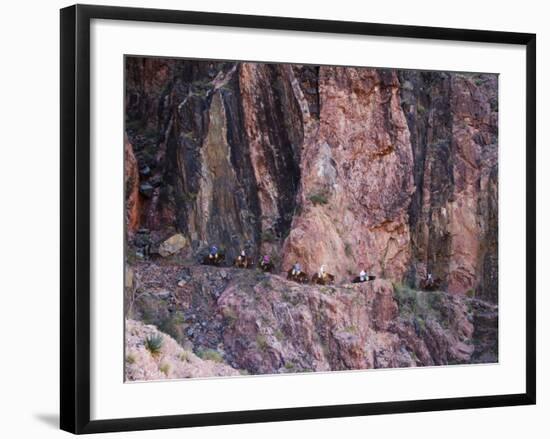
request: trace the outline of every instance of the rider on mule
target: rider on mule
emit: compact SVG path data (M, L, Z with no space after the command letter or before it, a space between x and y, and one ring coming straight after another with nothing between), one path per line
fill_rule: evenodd
M250 260L246 254L246 252L243 248L240 253L238 257L236 259L234 263L235 266L241 268L248 268L252 265L252 261Z
M214 245L212 245L210 249L209 255L209 259L217 259L219 255L218 254L218 248Z
M264 255L261 260L260 263L260 268L265 271L270 271L273 269L273 265L270 261L270 259L269 255Z
M221 253L216 246L217 245L212 245L209 249L208 255L204 257L202 261L202 264L207 265L219 266L224 259L224 255L222 251Z
M333 283L335 279L334 275L330 274L331 273L326 272L324 263L320 268L318 272L314 274L311 280L314 284L326 285L329 284Z
M288 270L287 275L287 279L303 284L308 283L309 279L309 278L306 272L302 271L301 265L297 261L292 267L292 268Z
M352 283L361 283L373 280L377 277L372 275L367 274L366 270L364 268L360 271L359 275L354 278L353 277Z

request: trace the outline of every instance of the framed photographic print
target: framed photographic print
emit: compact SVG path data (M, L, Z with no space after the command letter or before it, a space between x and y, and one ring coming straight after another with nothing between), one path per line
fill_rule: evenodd
M533 34L163 10L76 5L61 10L61 428L74 433L84 433L535 404L535 40Z

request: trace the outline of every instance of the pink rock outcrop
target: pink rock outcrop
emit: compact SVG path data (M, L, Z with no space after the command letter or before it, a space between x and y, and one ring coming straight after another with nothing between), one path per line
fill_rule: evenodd
M423 76L416 72L403 72L401 76L404 107L411 130L411 142L415 158L415 181L418 187L413 196L410 214L412 258L410 263L412 278L417 284L429 272L442 280L445 288L452 293L476 292L478 296L496 300L498 288L498 137L497 78L493 75L473 77L465 75L443 76Z
M412 169L413 161L407 124L400 104L399 83L395 72L366 69L320 67L319 75L320 114L317 129L310 130L310 137L305 139L301 157L301 185L300 192L302 212L294 217L289 235L283 247L284 265L289 266L296 260L302 262L306 271L314 272L324 263L328 271L340 277L348 277L363 268L389 279L398 280L407 272L410 257L409 244L408 208L413 190Z

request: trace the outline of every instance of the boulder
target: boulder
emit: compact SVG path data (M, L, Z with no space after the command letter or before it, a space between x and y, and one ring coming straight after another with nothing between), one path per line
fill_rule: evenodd
M187 239L181 234L175 234L160 244L158 253L163 257L166 257L171 255L177 253L187 245Z

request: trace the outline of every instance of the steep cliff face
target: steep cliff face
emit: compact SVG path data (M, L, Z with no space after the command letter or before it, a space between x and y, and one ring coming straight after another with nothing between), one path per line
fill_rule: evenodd
M366 284L345 284L337 286L304 286L288 281L280 276L260 273L253 270L196 266L184 269L164 261L158 263L140 263L135 266L133 290L128 290L128 317L156 326L171 336L183 349L197 353L218 352L213 357L235 369L255 374L457 364L477 362L494 362L497 358L497 307L479 300L438 292L420 292L379 280ZM144 336L129 339L127 351L137 350L143 343ZM151 369L155 372L159 369L152 364Z
M430 272L442 280L445 291L462 294L471 291L488 300L496 301L498 258L497 76L297 65L164 60L127 57L126 127L128 156L135 155L139 171L137 197L133 166L127 167L128 232L144 229L131 244L138 248L148 242L154 244L179 231L190 243L187 254L195 259L211 243L226 249L230 259L243 247L252 255L271 254L279 271L298 260L310 274L322 265L342 280L364 268L385 279L418 285Z
M409 213L412 239L412 259L410 265L410 280L417 282L429 272L442 279L449 292L463 293L471 289L482 297L496 301L498 284L498 146L497 79L495 75L466 75L443 73L406 71L400 72L402 104L408 122L414 159L414 175L416 190L413 194Z
M300 193L301 212L296 216L283 250L285 266L289 266L294 260L303 262L306 271L315 272L321 264L326 264L330 271L340 277L348 277L360 267L390 279L401 279L409 266L409 231L407 210L413 190L412 167L412 156L407 125L400 106L399 83L395 72L367 69L320 67L318 84L320 107L319 121L310 122L312 126L304 142L301 163L302 181Z
M304 137L303 114L295 95L293 85L294 78L290 66L244 63L239 67L239 85L242 95L245 134L248 141L248 150L256 183L256 189L260 207L259 224L262 232L261 247L262 253L277 255L282 241L287 234L293 217L296 203L296 195L301 177L299 163Z

